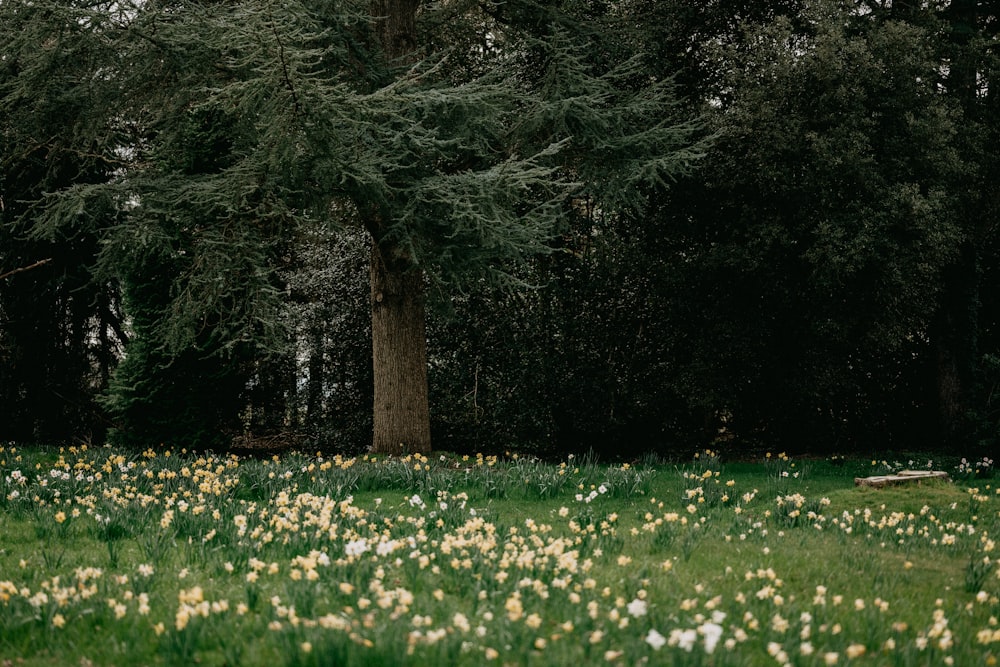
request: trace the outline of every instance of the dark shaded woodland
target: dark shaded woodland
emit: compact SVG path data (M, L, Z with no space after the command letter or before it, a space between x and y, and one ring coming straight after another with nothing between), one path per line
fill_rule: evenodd
M812 453L950 447L990 454L1000 435L1000 237L999 2L658 0L285 2L30 2L0 2L0 440L27 442L111 441L142 446L247 446L380 451L587 451L615 457L684 451L718 441Z

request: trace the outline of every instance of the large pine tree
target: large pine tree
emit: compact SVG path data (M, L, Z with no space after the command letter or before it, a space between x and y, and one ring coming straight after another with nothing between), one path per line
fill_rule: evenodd
M50 195L38 225L49 230L63 227L93 202L117 204L117 224L105 231L100 264L137 287L159 281L166 299L143 334L155 349L155 366L125 365L139 375L116 385L120 399L142 388L141 376L195 354L236 363L248 353L280 346L283 251L301 224L360 225L370 234L374 380L374 451L392 453L430 449L424 330L425 288L446 294L470 280L510 281L509 264L546 251L577 196L600 197L607 207L639 197L639 187L684 169L698 154L691 147L696 127L675 119L672 89L666 82L637 77L633 63L594 64L569 23L534 36L516 21L501 21L517 8L448 1L424 8L415 0L360 2L178 2L146 3L124 12L116 3L104 8L102 39L114 41L113 58L98 65L101 77L114 81L115 98L95 107L95 123L119 128L121 167L104 183L76 185ZM457 17L483 31L476 51L438 46ZM159 276L142 274L153 265Z

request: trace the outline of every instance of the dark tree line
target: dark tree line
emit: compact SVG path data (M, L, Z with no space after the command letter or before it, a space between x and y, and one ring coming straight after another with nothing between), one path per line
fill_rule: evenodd
M110 437L133 443L227 447L233 439L356 450L374 445L382 451L435 447L462 450L522 447L630 454L701 446L718 438L803 451L949 446L989 449L1000 431L995 393L1000 377L998 202L997 2L680 1L400 2L242 3L1 3L0 36L0 438L28 441ZM425 339L429 421L420 427L419 377L379 364ZM398 288L400 311L378 319Z

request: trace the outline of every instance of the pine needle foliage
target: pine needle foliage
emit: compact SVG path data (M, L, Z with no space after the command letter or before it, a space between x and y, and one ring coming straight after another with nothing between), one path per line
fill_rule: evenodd
M519 285L511 266L548 251L579 196L597 196L608 206L624 205L688 167L698 156L695 124L676 121L673 92L668 82L642 81L634 60L598 71L573 36L562 32L540 41L498 22L469 3L441 3L471 24L492 26L484 34L493 45L474 57L435 48L442 8L426 11L421 58L403 65L383 55L368 3L355 1L191 0L74 5L43 0L13 5L26 12L63 11L63 21L38 23L46 33L20 37L19 47L38 56L48 48L65 57L75 49L94 47L70 89L91 96L85 126L65 134L78 151L97 142L115 156L115 170L105 179L51 190L29 213L37 235L53 237L84 221L100 228L103 243L95 264L100 275L123 281L127 304L146 321L138 327L150 348L149 367L130 361L134 377L117 382L118 392L134 393L138 378L166 371L181 355L222 356L235 365L242 355L286 351L289 339L281 313L288 293L282 279L299 228L362 224L379 244L390 244L446 295L471 282ZM525 70L525 44L542 55L540 77ZM144 304L151 283L159 284L167 298Z
M632 60L597 74L582 56L584 48L562 32L543 43L545 70L538 82L522 76L515 56L499 62L488 73L455 86L448 74L447 54L437 54L398 74L379 58L372 44L366 3L255 3L143 3L119 18L122 90L117 121L134 126L142 135L126 147L131 162L115 182L95 186L118 200L126 222L108 242L108 264L121 265L115 250L182 238L192 244L192 259L177 290L177 315L190 325L200 310L217 311L239 283L265 301L275 296L267 286L270 266L260 250L303 218L320 217L342 224L336 203L346 201L387 221L386 235L411 253L414 261L450 287L470 278L504 278L498 259L520 259L544 250L568 198L586 184L610 199L633 192L637 183L660 184L698 158L694 124L674 121L674 96L667 81L636 86L637 62ZM56 194L74 204L70 210L51 201L48 220L58 222L87 207L89 187ZM178 332L173 338L180 348L191 340ZM192 291L201 294L196 305L184 299ZM248 324L249 309L236 318Z

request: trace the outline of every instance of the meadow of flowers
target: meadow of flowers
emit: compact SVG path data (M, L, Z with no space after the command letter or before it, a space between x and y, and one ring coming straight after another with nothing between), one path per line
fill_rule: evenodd
M966 465L957 482L884 489L855 489L852 477L893 467L884 461L796 461L782 455L729 465L709 451L682 465L651 461L616 466L570 458L556 465L516 456L414 456L392 459L293 454L270 458L80 447L30 448L0 446L0 659L4 664L403 665L659 665L950 665L993 665L1000 650L1000 583L994 539L1000 531L1000 498L989 477L993 467Z

